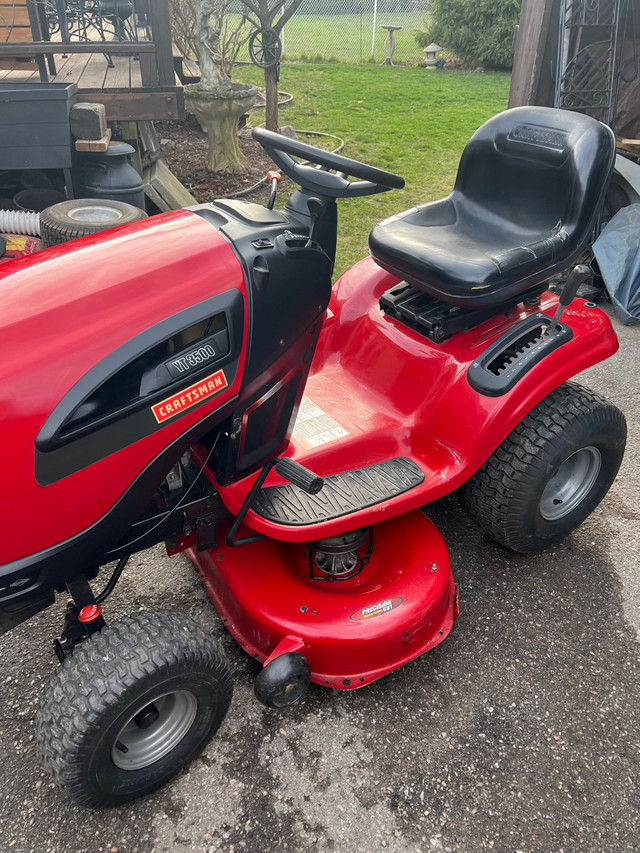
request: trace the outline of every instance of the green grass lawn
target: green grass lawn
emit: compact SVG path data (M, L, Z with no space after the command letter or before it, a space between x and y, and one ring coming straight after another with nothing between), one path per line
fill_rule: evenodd
M280 88L294 94L293 102L280 110L280 124L292 124L296 129L326 132L341 137L345 143L344 154L401 175L406 179L405 189L365 198L339 201L340 227L336 273L341 272L366 253L368 232L378 220L416 204L446 196L452 187L460 154L473 131L492 115L506 108L510 79L508 74L427 71L423 68L396 68L367 65L354 67L341 65L283 65ZM261 85L261 71L253 66L242 66L234 74L234 79ZM253 124L261 124L265 112L256 110L251 119Z
M382 62L386 56L385 41L388 33L381 26L387 23L404 27L395 33L394 64L416 64L423 60L423 52L415 39L415 31L426 27L426 16L423 12L379 13L376 21L374 53L372 58L373 20L371 13L360 15L317 15L295 14L285 27L283 41L285 61L333 61L355 63ZM245 47L238 57L241 62L249 60L248 47ZM231 29L240 22L239 16L228 15Z
M370 62L374 30L372 16L346 15L335 16L305 15L294 15L285 28L284 53L286 59L296 59L305 57L312 60L319 56L340 61ZM418 63L423 57L423 53L415 39L415 31L425 27L425 14L418 12L408 13L386 13L378 15L375 32L375 47L373 61L382 62L386 56L385 43L387 32L380 27L384 24L400 25L404 28L395 33L394 63Z

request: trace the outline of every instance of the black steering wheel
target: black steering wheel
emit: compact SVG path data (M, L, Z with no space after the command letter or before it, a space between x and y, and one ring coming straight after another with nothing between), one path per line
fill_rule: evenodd
M349 158L345 157L261 128L254 128L252 134L282 171L305 191L331 198L343 198L364 196L395 189L402 189L405 184L404 179L396 175ZM294 156L303 158L307 163L300 163L293 159ZM348 181L347 175L360 180Z

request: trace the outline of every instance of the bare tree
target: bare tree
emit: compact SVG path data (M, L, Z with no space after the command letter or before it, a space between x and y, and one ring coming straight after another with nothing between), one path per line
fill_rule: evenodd
M242 0L246 12L246 16L259 30L259 36L262 40L263 49L266 54L271 46L280 45L279 35L286 24L301 4L302 0ZM278 131L278 71L279 63L276 61L264 67L266 107L266 126L268 130Z
M220 33L220 55L219 68L223 74L231 77L234 64L240 51L250 38L252 27L244 14L239 20L236 14L231 14L238 9L238 0L211 0L212 15L216 28ZM193 58L197 56L196 37L196 23L199 0L170 0L170 10L173 38L180 51L186 56Z

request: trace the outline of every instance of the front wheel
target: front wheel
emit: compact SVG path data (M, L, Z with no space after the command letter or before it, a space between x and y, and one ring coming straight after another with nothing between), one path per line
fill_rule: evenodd
M141 612L111 624L79 646L53 675L44 691L36 717L36 737L45 765L63 791L85 806L114 806L130 801L164 784L201 751L222 723L232 698L232 681L229 667L217 643L194 621L168 611Z
M535 552L563 539L584 521L605 496L617 473L623 457L626 439L626 422L621 412L595 393L574 383L565 383L542 400L509 435L481 468L457 491L462 506L483 531L497 542L512 550L523 553Z

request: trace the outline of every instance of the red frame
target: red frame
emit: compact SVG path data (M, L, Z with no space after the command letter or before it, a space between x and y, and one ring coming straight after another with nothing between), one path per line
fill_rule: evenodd
M546 292L537 306L520 305L438 345L381 312L378 298L399 281L367 258L337 281L304 393L343 428L345 434L315 448L294 437L285 453L323 477L399 457L409 457L425 475L422 484L381 503L320 523L288 527L248 511L240 536L257 531L268 538L239 548L229 548L220 529L219 545L207 552L188 552L227 627L249 654L264 663L284 651L299 650L309 659L313 681L346 690L366 684L425 652L446 637L457 614L457 599L445 544L434 526L416 508L453 490L473 474L527 412L558 384L617 351L618 343L607 316L578 299L564 312L563 320L573 331L572 339L548 355L503 396L488 397L470 387L467 369L494 340L521 320L539 311L552 316L558 297ZM0 419L0 440L7 449L8 482L0 509L12 522L12 536L3 539L3 563L33 554L88 529L105 515L142 470L176 439L240 393L247 346L247 292L241 265L227 240L206 221L188 211L177 211L119 229L108 236L98 235L18 261L0 271L2 287L0 386L5 416ZM227 387L144 438L44 488L34 478L34 439L57 404L91 367L142 331L188 307L235 288L244 300L244 345L236 378ZM349 580L321 581L309 579L307 542L368 526L373 526L373 550L364 571ZM236 516L256 475L221 488L206 470L227 508ZM283 482L273 470L265 486ZM37 525L24 508L38 508Z
M608 317L598 309L578 299L566 310L562 320L573 330L573 338L531 369L507 394L490 398L473 389L466 378L469 367L497 337L526 317L539 312L552 317L559 299L545 292L537 306L520 305L438 345L379 311L378 300L399 281L367 259L354 266L337 283L304 393L345 429L347 435L315 448L305 447L294 437L286 454L323 477L400 456L410 458L425 473L423 484L385 502L326 522L292 527L274 523L250 510L239 536L258 531L268 538L234 549L224 543L225 528L219 531L219 546L199 554L191 549L188 554L229 631L249 655L264 663L287 651L299 651L309 659L312 681L335 688L352 689L371 682L428 650L446 637L457 615L457 599L445 544L436 529L416 508L453 490L473 474L529 410L564 380L614 353L619 346ZM373 524L374 545L370 563L354 580L329 582L308 579L309 542ZM237 515L255 476L226 487L216 485L230 513ZM374 607L379 599L403 602L365 625L355 625L352 616L364 603ZM272 471L265 486L283 482Z

